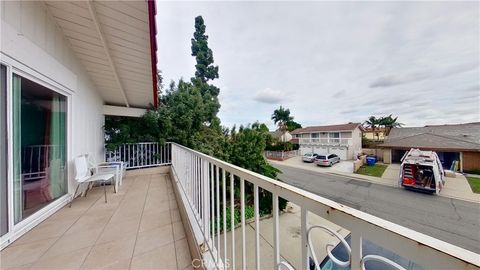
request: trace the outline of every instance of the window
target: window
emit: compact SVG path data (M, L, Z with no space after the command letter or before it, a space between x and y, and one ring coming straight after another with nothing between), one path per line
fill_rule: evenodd
M312 133L312 138L319 138L319 133Z
M66 193L67 189L66 152L66 114L67 110L66 97L28 79L15 74L12 78L12 92L13 160L13 183L14 217L15 223L19 222Z
M0 193L0 236L2 236L8 232L8 200L7 163L7 107L7 67L3 65L0 65L0 140Z
M330 134L329 132L329 137L332 138L339 138L340 137L340 133L338 132L331 132Z
M339 143L340 141L340 133L338 132L331 132L330 134L329 132L330 143Z

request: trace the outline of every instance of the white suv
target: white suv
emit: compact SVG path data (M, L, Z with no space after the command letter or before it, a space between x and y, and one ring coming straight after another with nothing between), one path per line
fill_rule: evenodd
M317 155L316 153L306 153L303 157L303 159L302 157L303 162L310 162L310 163L314 162L315 159Z

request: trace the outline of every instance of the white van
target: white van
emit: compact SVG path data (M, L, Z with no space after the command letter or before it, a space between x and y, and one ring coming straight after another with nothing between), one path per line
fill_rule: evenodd
M418 149L412 148L402 157L401 162L399 185L400 185L407 189L411 189L438 194L445 184L444 175L444 171L438 156L434 151L423 151Z

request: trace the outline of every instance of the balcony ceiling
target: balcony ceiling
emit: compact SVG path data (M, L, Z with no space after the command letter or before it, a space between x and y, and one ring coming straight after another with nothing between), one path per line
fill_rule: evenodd
M83 64L88 73L104 100L105 104L121 106L145 108L154 103L153 83L156 70L152 74L152 61L157 62L152 54L157 49L151 50L149 15L149 2L145 1L46 1L46 6L71 45L72 49Z

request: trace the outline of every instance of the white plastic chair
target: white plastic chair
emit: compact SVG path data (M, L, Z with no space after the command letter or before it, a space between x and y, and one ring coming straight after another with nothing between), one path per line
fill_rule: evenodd
M95 173L92 175L88 165L87 159L85 155L77 156L74 161L75 165L76 173L75 180L77 181L77 185L76 189L69 206L71 208L73 201L77 194L79 188L82 184L86 183L101 182L104 188L105 203L107 203L106 187L105 183L116 176L112 173Z
M97 173L115 173L114 192L117 193L118 191L119 185L123 185L123 177L125 176L126 172L126 165L125 163L120 161L104 162L97 163L92 155L88 155L88 161L90 165L94 170Z

